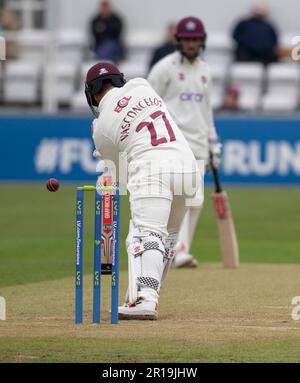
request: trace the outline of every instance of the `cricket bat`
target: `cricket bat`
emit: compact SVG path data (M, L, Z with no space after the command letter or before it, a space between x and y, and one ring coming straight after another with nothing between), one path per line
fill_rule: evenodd
M112 262L113 240L113 208L112 189L104 189L102 193L102 237L101 268L101 274L107 275L112 274ZM103 186L112 186L112 180L110 176L103 176Z
M215 190L212 196L215 209L217 223L219 235L220 244L224 267L229 268L234 268L238 267L239 263L239 257L238 246L235 228L232 216L227 193L224 191L222 189L217 169L213 166L212 159L212 155L210 155L210 165L214 182Z

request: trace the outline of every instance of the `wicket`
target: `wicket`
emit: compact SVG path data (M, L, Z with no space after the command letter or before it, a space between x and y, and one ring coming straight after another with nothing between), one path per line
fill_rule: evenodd
M83 261L84 253L83 249L84 241L83 237L84 219L84 192L94 192L95 196L94 246L94 260L93 283L93 323L97 324L101 321L100 317L101 307L101 275L111 275L111 324L118 324L118 306L119 284L119 254L120 232L120 198L118 186L113 186L109 177L106 177L106 183L98 188L89 185L76 188L76 266L75 289L75 324L83 323Z

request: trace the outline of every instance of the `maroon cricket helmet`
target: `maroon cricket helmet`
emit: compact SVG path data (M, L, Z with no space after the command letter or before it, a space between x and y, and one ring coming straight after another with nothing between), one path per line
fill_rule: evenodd
M206 33L205 28L203 22L199 19L195 17L191 16L181 19L177 25L175 36L177 39L184 38L198 38L205 39L206 37Z
M97 110L98 104L95 99L94 95L101 92L104 83L110 82L114 86L119 88L123 86L126 82L123 75L115 65L109 62L99 62L91 67L88 71L86 76L85 87L85 94L89 105L94 115L98 118L98 112Z

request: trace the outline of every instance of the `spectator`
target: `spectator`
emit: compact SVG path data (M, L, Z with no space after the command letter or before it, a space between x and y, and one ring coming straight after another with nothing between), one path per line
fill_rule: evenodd
M239 99L240 93L238 88L234 85L229 85L225 93L224 103L222 107L222 110L227 111L238 111L239 109Z
M124 54L124 50L121 37L122 37L123 23L121 18L116 14L113 11L111 3L109 0L103 0L100 4L100 10L98 15L92 19L90 26L91 31L93 39L93 49L98 59L102 59L109 60L114 63L116 63L122 58Z
M164 57L174 52L175 50L174 40L174 36L176 31L176 24L174 23L170 23L167 27L166 41L160 46L154 49L151 61L150 60L149 70L150 70L152 66Z
M19 28L19 23L17 18L15 14L10 10L6 8L4 8L0 10L0 35L2 35L2 32L13 32L18 30ZM6 59L11 59L16 58L17 54L17 50L15 40L8 37L6 37Z
M252 11L252 15L248 18L240 21L235 27L233 31L233 38L237 44L235 54L236 61L243 62L260 62L266 65L277 61L278 57L276 52L277 48L278 38L276 30L267 19L267 4L263 1L259 1L254 4Z

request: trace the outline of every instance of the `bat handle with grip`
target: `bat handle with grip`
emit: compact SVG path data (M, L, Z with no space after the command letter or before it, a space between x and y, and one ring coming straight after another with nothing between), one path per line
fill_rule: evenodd
M221 183L220 182L218 172L216 168L214 167L213 162L213 155L211 151L209 155L210 161L210 166L212 173L213 178L215 187L215 192L217 193L221 193L222 191Z

